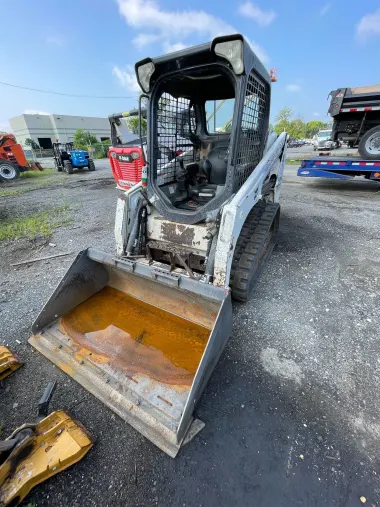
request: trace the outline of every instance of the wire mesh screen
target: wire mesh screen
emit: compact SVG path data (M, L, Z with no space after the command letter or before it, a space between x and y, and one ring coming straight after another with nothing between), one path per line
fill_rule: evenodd
M190 100L182 97L175 98L168 93L164 92L158 101L157 112L157 141L155 153L155 158L157 165L157 170L158 184L160 185L174 181L176 178L176 173L180 168L180 160L185 158L184 163L192 162L194 156L193 145L190 140L190 134L195 132L195 113L193 108L189 108L190 104Z
M252 71L248 78L247 86L245 96L245 101L243 110L239 146L237 154L235 174L234 178L235 190L239 189L247 179L261 159L266 137L269 113L269 104L270 98L268 85L260 80Z

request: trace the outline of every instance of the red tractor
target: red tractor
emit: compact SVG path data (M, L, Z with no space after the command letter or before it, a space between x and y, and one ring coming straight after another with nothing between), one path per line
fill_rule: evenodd
M23 150L20 144L18 144L14 135L7 133L0 133L0 181L10 181L18 178L21 172L31 170L43 170L42 166L38 163L29 163L26 158Z
M142 170L145 163L143 150L146 150L146 136L140 138L137 134L131 141L125 142L125 138L133 136L130 132L127 132L127 127L123 123L123 119L138 116L138 110L131 110L133 111L110 115L109 119L111 127L111 139L112 145L109 149L108 154L112 171L118 188L122 190L128 190L142 180ZM183 153L182 149L173 150L170 146L158 145L160 159L163 164L163 160L168 163L175 158ZM142 109L142 117L146 120L146 110Z

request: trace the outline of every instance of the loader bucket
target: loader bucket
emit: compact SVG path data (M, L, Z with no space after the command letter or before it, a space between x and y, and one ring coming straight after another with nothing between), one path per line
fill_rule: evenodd
M42 166L39 162L29 162L29 170L36 171L42 171L44 170Z
M29 341L33 346L169 455L174 457L182 445L190 440L203 426L202 422L193 418L193 411L214 368L230 334L232 322L231 298L228 290L177 275L165 270L151 267L147 261L131 262L90 248L80 253L34 323L32 336Z

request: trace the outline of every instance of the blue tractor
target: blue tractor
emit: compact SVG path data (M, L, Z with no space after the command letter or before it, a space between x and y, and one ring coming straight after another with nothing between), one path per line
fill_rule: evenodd
M56 167L58 171L65 171L69 174L73 174L75 168L79 168L88 167L88 171L95 171L95 166L94 161L89 157L89 153L86 151L73 148L73 143L53 143L54 161Z

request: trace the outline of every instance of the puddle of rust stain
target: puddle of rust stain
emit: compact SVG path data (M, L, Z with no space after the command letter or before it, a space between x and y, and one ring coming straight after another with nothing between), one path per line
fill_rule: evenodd
M96 362L107 362L115 368L122 370L129 375L140 373L160 382L178 385L190 386L207 342L210 330L189 322L150 305L137 300L114 288L106 287L73 310L60 320L60 329L68 335L82 348L94 353L91 359Z

